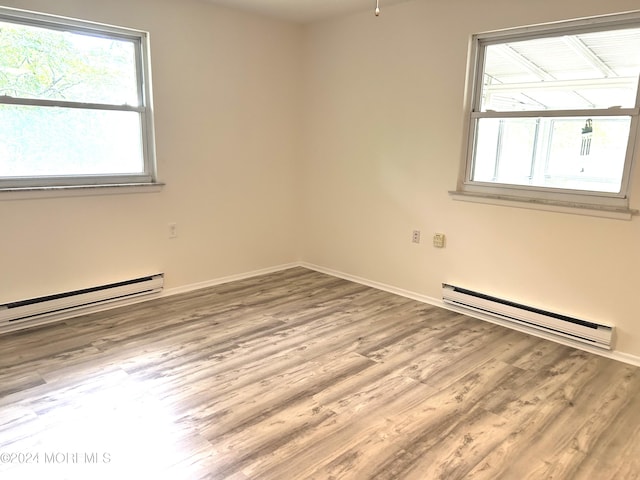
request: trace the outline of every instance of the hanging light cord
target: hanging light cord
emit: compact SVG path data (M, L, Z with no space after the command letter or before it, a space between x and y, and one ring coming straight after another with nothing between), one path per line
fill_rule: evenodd
M376 16L379 16L380 12L379 4L379 0L376 0L376 4L375 13Z

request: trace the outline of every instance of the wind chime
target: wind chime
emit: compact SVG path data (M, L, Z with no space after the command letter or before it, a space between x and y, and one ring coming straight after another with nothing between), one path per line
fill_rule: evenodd
M592 119L587 119L584 128L582 128L581 145L580 156L586 156L590 155L590 151L592 136L593 134Z
M379 16L380 12L379 5L379 0L376 0L375 16Z
M593 133L592 119L586 119L585 125L582 129L581 138L581 143L580 156L585 157L590 155L591 142ZM585 170L583 165L580 170L580 173L584 173Z

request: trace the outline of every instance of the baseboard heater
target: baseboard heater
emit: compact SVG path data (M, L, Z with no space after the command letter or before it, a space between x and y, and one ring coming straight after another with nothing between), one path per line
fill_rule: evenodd
M55 321L72 316L81 310L107 303L159 292L163 289L163 274L152 275L89 288L13 302L0 305L0 333L3 333Z
M612 347L614 326L595 323L567 316L520 304L447 284L442 284L443 299L446 303L462 307L494 317L581 342L593 346L610 350Z

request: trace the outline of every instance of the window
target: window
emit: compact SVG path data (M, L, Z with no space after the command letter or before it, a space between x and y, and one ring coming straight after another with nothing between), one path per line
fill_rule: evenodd
M149 66L146 33L122 28L104 26L91 23L0 8L0 188L154 183L154 165L153 127L150 105Z
M475 35L473 39L472 68L469 94L468 141L459 193L532 202L613 210L628 210L627 192L639 115L638 82L640 71L640 16L621 15Z

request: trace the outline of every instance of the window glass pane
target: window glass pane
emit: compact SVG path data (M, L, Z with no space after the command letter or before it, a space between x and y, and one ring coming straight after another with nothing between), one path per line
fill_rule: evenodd
M141 174L144 170L141 140L140 113L127 111L111 111L7 105L0 105L0 177L93 175L102 174Z
M640 69L640 29L625 29L582 34L570 35L486 45L483 81L480 111L564 110L619 107L634 108Z
M568 118L549 120L551 135L548 154L548 160L545 171L545 186L606 192L619 192L623 174L627 141L629 136L631 117L599 117L592 120L583 118ZM587 133L576 134L586 129Z
M135 43L131 41L100 37L4 22L0 22L0 94L14 97L123 105L139 105L136 70Z
M481 182L615 193L620 191L631 121L631 117L621 116L617 117L527 118L513 118L505 119L483 118L478 120L475 152L471 180Z
M527 184L531 175L532 158L534 147L537 119L482 119L478 126L478 140L476 148L476 154L473 181Z

